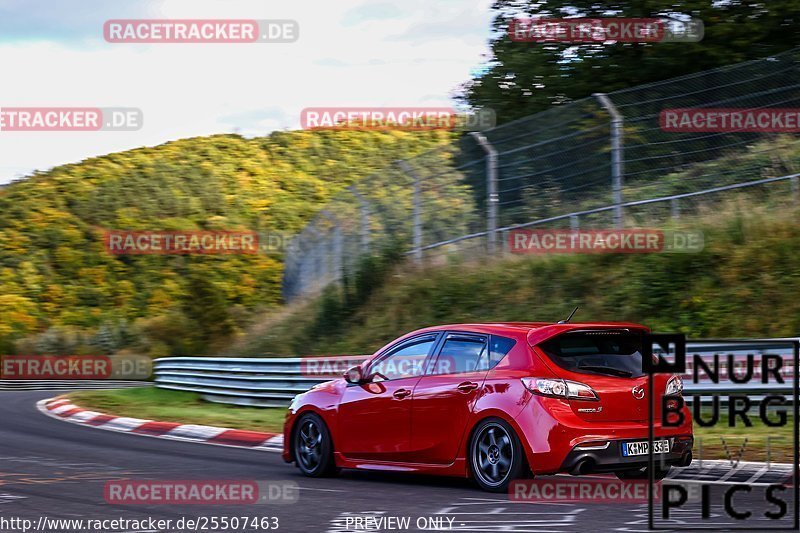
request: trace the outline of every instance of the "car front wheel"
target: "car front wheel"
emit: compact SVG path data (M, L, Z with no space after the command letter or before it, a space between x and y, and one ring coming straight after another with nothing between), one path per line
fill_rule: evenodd
M329 430L320 416L314 413L308 413L301 416L295 425L293 443L294 458L298 467L304 475L311 477L322 477L334 474L336 470L333 455L333 446Z
M518 437L511 426L503 420L495 418L482 421L474 430L469 450L471 471L476 482L482 489L492 492L505 492L512 481L521 477L524 471L525 465L523 449Z

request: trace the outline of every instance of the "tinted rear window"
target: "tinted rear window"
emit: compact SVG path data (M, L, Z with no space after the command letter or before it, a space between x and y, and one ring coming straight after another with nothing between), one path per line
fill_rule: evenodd
M635 333L627 332L605 331L601 332L577 332L564 334L542 343L540 347L554 363L563 368L571 371L625 377L638 377L642 375L641 336Z

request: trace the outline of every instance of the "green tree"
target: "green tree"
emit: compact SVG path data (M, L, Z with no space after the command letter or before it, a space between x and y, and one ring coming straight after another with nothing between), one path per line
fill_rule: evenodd
M235 326L228 308L228 303L224 291L209 279L206 273L199 271L190 273L187 285L187 297L183 303L183 312L190 319L195 322L197 329L197 336L203 344L198 348L203 349L214 343L226 338L234 332Z
M501 123L544 110L552 106L589 96L595 92L605 92L701 71L774 54L800 45L800 3L795 0L772 0L768 2L749 0L714 1L710 0L616 0L600 2L585 0L498 0L492 5L496 15L493 24L494 36L491 42L492 53L483 70L461 88L460 98L470 106L494 108ZM508 34L509 23L516 17L562 18L567 17L690 17L702 20L706 29L703 40L696 43L637 43L591 44L532 43L512 42Z

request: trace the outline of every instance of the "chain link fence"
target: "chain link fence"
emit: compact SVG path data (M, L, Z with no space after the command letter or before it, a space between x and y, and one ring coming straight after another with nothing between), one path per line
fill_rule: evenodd
M391 247L405 251L415 262L437 263L451 255L480 257L508 253L508 231L523 227L608 229L613 228L657 226L679 218L711 212L733 197L778 208L796 204L800 194L800 139L797 134L741 131L687 132L667 131L659 121L663 110L687 108L737 108L741 109L800 108L800 49L775 56L569 102L480 133L467 134L451 144L383 169L338 194L293 240L286 257L283 290L286 301L318 292L324 287L354 274L361 260Z

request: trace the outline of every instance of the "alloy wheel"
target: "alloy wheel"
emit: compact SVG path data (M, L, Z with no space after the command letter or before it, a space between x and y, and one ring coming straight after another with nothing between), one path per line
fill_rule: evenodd
M511 469L514 459L514 451L511 438L505 428L498 424L492 423L485 426L475 440L473 451L473 466L475 470L475 475L480 477L482 482L489 486L498 486L505 482Z
M297 436L296 448L298 460L301 462L304 469L311 472L315 471L320 465L322 458L322 448L323 436L321 431L314 419L308 418L303 421Z

